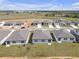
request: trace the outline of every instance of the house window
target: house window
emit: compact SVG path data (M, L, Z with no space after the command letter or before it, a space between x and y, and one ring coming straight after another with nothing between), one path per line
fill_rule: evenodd
M10 44L10 41L7 41L7 44Z
M37 23L34 24L37 25Z
M34 40L34 42L38 42L38 40Z
M44 23L41 24L44 25Z
M24 43L24 41L21 41L21 43Z
M41 40L41 42L45 42L45 40Z
M54 23L51 24L54 26Z
M59 41L61 41L61 38L58 38Z
M21 29L25 29L25 27L21 27Z
M75 27L76 26L79 24L75 23Z
M78 30L75 31L78 32Z
M33 23L33 26L36 26L37 24L38 23Z
M51 42L51 40L48 40L48 42Z
M70 38L70 40L74 40L74 38Z
M34 23L30 24L33 25L33 24Z
M20 25L22 24L15 24L19 26Z
M4 24L4 26L10 26L12 24Z
M49 24L47 23L42 24L45 26L46 26Z
M67 38L64 38L64 40L67 40Z
M16 41L12 41L12 43L16 43Z

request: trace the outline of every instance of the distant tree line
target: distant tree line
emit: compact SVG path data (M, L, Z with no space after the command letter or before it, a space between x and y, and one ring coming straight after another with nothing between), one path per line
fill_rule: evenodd
M70 17L75 18L79 18L79 13L69 13L71 14L67 14L63 17Z
M13 14L13 13L16 14L22 14L20 13L25 14L25 13L28 14L39 15L43 15L47 17L66 17L79 18L79 11L39 11L41 10L38 11L34 10L22 11L18 11L14 10L16 11L0 11L0 13L5 13L6 15Z
M75 18L79 18L79 12L52 12L50 13L46 13L45 16L51 16L54 17L52 16L64 17L70 17Z

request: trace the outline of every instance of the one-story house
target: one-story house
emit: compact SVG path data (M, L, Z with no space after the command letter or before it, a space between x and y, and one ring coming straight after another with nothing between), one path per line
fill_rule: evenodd
M19 26L23 25L24 22L22 21L7 21L9 22L5 22L4 26Z
M55 26L55 24L53 20L49 20L48 23L49 28L54 28Z
M18 29L24 29L24 22L22 21L12 21L14 22L10 21L6 21L8 22L4 22L6 23L2 26L11 28L15 29L13 28Z
M49 26L49 28L51 28L56 27L54 26L58 24L62 21L58 19L51 19L53 20L47 19L41 19L43 20L39 19L37 20L33 20L32 22L32 26L38 26L38 28L41 28L42 26L46 27L44 26Z
M26 41L29 41L29 35L30 37L29 33L31 33L26 29L24 30L17 30L12 33L6 40L4 43L6 45L17 45L22 44L20 45L24 44L27 44L28 42Z
M49 23L48 20L45 20L42 22L42 26L48 26Z
M52 19L54 20L50 20L49 23L49 28L55 28L53 27L60 28L61 28L60 24L61 20L59 19Z
M38 24L42 24L42 21L37 19L36 21L36 19L32 21L32 26L37 26Z
M72 31L71 29L71 33L76 37L76 42L79 42L79 29L74 29Z
M52 22L56 23L60 23L61 21L61 19L52 19Z
M67 30L61 29L59 30L53 30L52 32L57 42L74 42L75 40L75 36L74 36L69 32Z
M0 21L0 26L2 26L6 23L3 21L1 23Z
M62 20L60 23L60 25L69 26L70 26L71 22L71 21L66 20Z
M38 28L42 28L42 20L38 19L40 20L33 20L32 22L32 26L37 26Z
M19 26L24 25L24 22L22 21L16 21L14 24L14 26Z
M54 24L53 20L47 19L43 21L42 24L43 27L48 27L46 28L50 27L48 28L54 28Z
M37 30L33 32L32 41L32 43L35 43L33 44L38 43L52 43L52 38L49 31L45 30Z
M52 22L50 19L47 19L43 20L42 26L43 25L48 25L49 23L53 23Z
M71 21L72 24L76 26L79 26L79 20L73 21L75 20Z
M4 26L13 26L15 24L12 22L5 22Z
M5 37L11 32L8 30L0 30L0 45L4 43L5 39L4 41Z

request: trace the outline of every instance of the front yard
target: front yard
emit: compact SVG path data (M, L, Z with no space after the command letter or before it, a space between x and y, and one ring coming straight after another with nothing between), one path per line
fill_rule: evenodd
M79 49L79 43L61 43L63 44L55 43L56 42L52 43L52 44L53 45L49 46L46 44L29 44L25 46L9 46L11 47L0 46L0 58L1 56L5 57L14 56L19 57L28 56L37 57L35 56L39 57L43 57L47 56L45 57L58 56L68 56L75 57L79 57L79 51L78 53Z

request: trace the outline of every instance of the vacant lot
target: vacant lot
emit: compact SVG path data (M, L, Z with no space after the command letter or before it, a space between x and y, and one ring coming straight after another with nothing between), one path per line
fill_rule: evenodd
M13 13L11 14L7 14L9 15L5 14L1 15L0 13L0 21L3 20L21 20L34 19L52 19L54 17L50 16L45 16L45 14L40 14L32 13L34 14L26 13L22 13L16 14L18 13Z
M23 56L21 57L26 56L30 56L37 57L35 56L39 57L42 56L40 57L44 57L47 56L45 57L58 56L68 56L79 57L79 51L78 53L79 49L79 43L64 43L60 44L56 43L52 43L52 44L53 45L49 46L46 44L29 44L25 46L9 46L11 47L0 46L0 57L3 56L3 57L6 56L15 56L19 57Z
M7 21L12 20L10 21L17 20L22 20L22 21L35 19L52 19L50 20L55 19L61 19L72 20L70 21L74 20L78 20L78 18L67 17L57 16L50 15L50 13L7 13L9 14L5 13L3 13L1 14L0 12L0 21Z
M63 17L63 19L73 21L79 20L79 18L73 18Z

